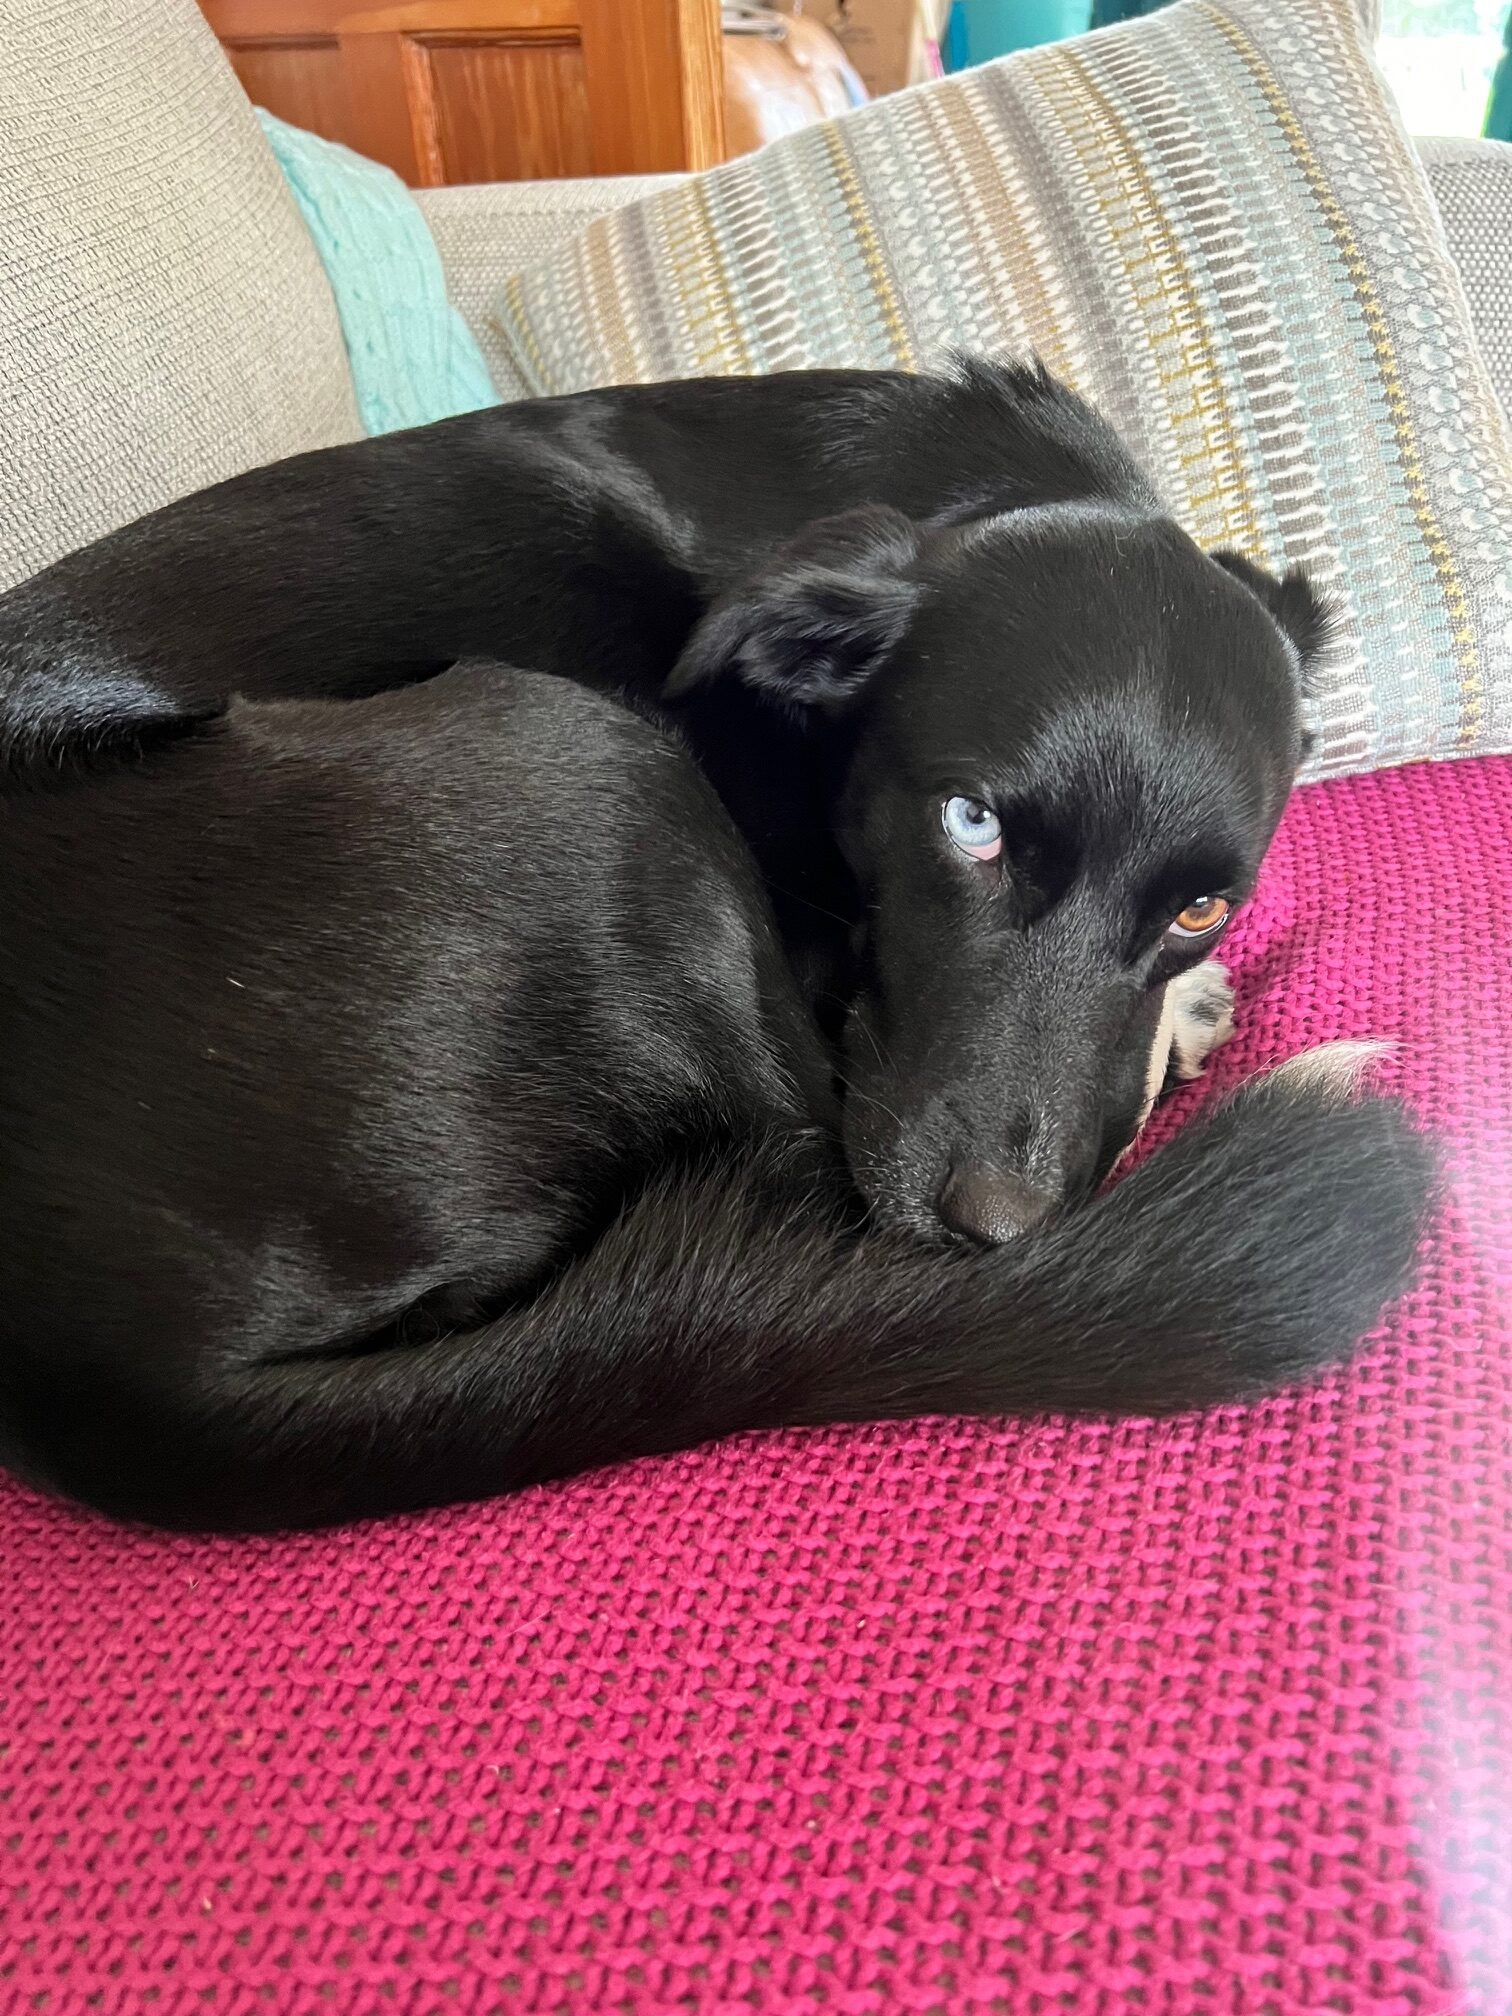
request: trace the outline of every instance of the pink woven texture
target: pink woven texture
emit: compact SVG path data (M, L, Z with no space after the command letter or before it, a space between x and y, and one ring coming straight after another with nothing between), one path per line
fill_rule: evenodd
M1232 946L1243 1015L1219 1081L1333 1036L1400 1037L1393 1075L1450 1146L1449 1195L1425 1282L1360 1365L1311 1393L1201 1420L1113 1426L929 1424L747 1439L495 1503L332 1534L243 1543L141 1535L0 1485L0 2010L6 2012L663 2012L1230 2012L1500 2012L1512 2007L1512 1253L1512 763L1478 762L1350 780L1301 795Z

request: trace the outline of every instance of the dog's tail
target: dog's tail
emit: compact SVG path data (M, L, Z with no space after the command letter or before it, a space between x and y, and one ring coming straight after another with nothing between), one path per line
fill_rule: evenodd
M847 1231L834 1193L814 1178L803 1139L772 1140L737 1161L665 1179L639 1196L593 1248L525 1308L437 1342L245 1367L153 1424L129 1424L105 1406L95 1462L81 1446L49 1481L118 1513L175 1525L245 1528L316 1524L504 1491L618 1459L678 1449L741 1429L937 1414L1150 1414L1252 1399L1344 1359L1408 1281L1433 1184L1431 1152L1394 1103L1353 1094L1363 1046L1332 1045L1252 1082L1093 1203L998 1250L933 1252L889 1237Z

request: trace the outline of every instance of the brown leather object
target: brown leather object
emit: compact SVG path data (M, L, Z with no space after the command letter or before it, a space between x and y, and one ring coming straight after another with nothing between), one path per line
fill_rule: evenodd
M769 32L741 32L727 29L723 36L726 148L728 159L748 153L772 140L838 114L867 98L865 87L832 34L816 22L801 16L791 18L773 14L762 24ZM755 18L755 10L742 9L747 19Z

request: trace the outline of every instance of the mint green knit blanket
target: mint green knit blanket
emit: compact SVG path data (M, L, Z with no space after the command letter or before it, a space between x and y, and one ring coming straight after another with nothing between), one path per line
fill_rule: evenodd
M359 413L369 436L414 426L499 403L487 367L463 319L447 297L441 261L423 215L402 181L385 167L259 110L258 118L315 243L335 299L350 363Z

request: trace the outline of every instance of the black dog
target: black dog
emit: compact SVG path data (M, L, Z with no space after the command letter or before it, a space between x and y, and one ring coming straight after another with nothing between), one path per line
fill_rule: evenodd
M0 599L0 738L13 780L0 807L0 1028L5 1042L0 1450L15 1467L110 1509L173 1523L276 1526L478 1494L747 1426L957 1409L1154 1410L1248 1396L1342 1355L1405 1279L1426 1193L1427 1156L1391 1105L1345 1099L1353 1055L1277 1073L1092 1205L1041 1224L1105 1174L1145 1111L1171 984L1205 959L1251 886L1297 765L1299 685L1322 625L1306 583L1204 556L1166 519L1107 427L1043 375L970 368L951 380L834 373L617 391L492 413L276 465L154 515ZM843 1032L840 1109L812 1007ZM449 666L483 653L564 677Z

